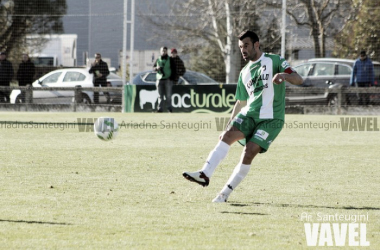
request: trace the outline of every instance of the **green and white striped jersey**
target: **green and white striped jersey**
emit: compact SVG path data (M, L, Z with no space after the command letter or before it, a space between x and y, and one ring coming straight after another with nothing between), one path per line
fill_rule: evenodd
M247 116L252 117L255 119L279 119L284 120L285 112L285 81L279 85L272 83L272 77L278 73L286 72L291 74L292 70L286 60L278 55L263 53L259 60L254 62L250 61L240 72L235 98L238 100L247 101L247 106L242 109L241 113Z

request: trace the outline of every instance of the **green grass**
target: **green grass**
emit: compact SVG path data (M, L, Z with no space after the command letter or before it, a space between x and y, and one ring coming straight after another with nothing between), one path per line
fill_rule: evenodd
M94 118L102 116L113 116L122 126L116 140L109 142L100 141L92 132L79 132L78 126L68 125L64 128L29 127L2 125L0 129L1 152L0 179L0 249L308 249L301 214L368 214L367 229L367 239L371 245L364 249L380 249L379 158L380 132L344 132L340 129L300 128L300 124L339 124L339 116L313 116L287 115L287 124L268 152L256 158L247 177L230 197L227 204L214 204L210 202L224 185L239 159L242 149L238 144L232 146L228 156L216 170L209 187L203 188L182 178L182 171L200 169L210 150L216 145L219 133L216 128L215 117L228 117L225 115L203 114L39 113L17 113L1 112L0 121L49 122L67 124L77 122L77 118ZM211 126L199 130L173 127L179 121L190 124L203 122ZM125 127L128 123L142 123L158 125L150 128ZM297 124L298 128L290 128L289 124ZM171 125L162 129L162 123Z

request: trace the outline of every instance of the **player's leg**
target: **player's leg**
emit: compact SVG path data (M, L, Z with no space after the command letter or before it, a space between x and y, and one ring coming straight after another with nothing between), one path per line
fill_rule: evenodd
M228 153L230 146L231 145L238 140L245 138L244 134L235 127L230 127L228 131L225 132L221 135L220 140L215 147L209 154L207 159L201 170L194 172L183 172L183 176L190 181L195 182L203 186L208 186L209 180L213 174L216 168L219 164L226 156Z
M214 172L216 168L219 164L226 156L229 150L230 146L236 141L245 140L246 137L251 134L254 128L254 121L250 118L244 115L239 113L231 123L225 132L220 135L220 140L214 149L210 153L206 161L201 170L194 172L184 172L183 176L190 181L195 182L203 186L208 186L209 180Z
M95 91L93 94L93 99L95 104L99 104L99 92ZM100 85L101 84L95 83L94 82L94 87L99 87Z
M213 202L226 202L229 196L232 192L241 182L247 175L251 167L252 161L258 153L262 150L260 146L253 142L249 141L246 145L242 154L240 162L236 166L232 174L223 188L216 198L213 199Z
M255 129L253 135L249 140L246 145L242 154L239 164L235 167L234 171L225 185L217 197L213 199L213 202L226 202L229 196L232 192L241 182L247 175L250 169L252 161L258 153L264 153L268 150L270 145L278 135L282 129L284 122L281 120L274 119L272 120L267 120L259 123Z
M106 99L106 103L109 104L111 101L110 93L108 92L103 92L104 95ZM105 83L104 84L103 82L102 87L112 87L111 83L107 82Z
M219 164L226 156L227 155L231 145L235 142L241 139L245 138L244 134L235 127L231 127L228 131L225 132L221 135L220 140L216 146L210 153L206 161L201 170L203 172L204 172L210 179L213 174L216 168Z
M165 84L166 98L166 106L168 111L171 112L172 112L172 93L173 81L169 79L167 79Z
M163 104L165 92L165 87L162 81L163 80L157 80L156 85L156 87L158 91L159 96L158 101L158 105L157 112L162 112L163 110Z

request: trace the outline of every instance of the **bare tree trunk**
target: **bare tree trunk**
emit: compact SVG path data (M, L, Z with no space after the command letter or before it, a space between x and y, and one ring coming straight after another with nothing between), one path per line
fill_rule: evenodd
M321 33L322 31L321 36L321 53L322 57L326 57L326 35L324 34L324 30L322 27Z
M231 68L229 80L229 83L236 83L238 79L240 71L241 63L241 56L240 51L238 48L238 39L237 37L233 37L232 41L231 58L232 58L231 63Z
M223 41L219 34L220 31L218 23L216 19L216 14L213 9L213 4L211 0L208 0L211 19L213 28L213 32L217 42L220 48L223 53L224 63L225 61L226 84L236 82L236 57L234 52L233 45L238 46L236 45L237 39L233 35L233 20L231 16L231 11L230 13L231 8L229 0L225 0L224 7L225 5L226 25L227 36L225 37L226 41Z

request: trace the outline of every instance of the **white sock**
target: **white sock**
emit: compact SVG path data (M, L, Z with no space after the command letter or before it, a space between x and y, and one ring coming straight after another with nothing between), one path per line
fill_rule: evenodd
M248 173L250 169L251 165L247 165L240 163L235 167L235 168L232 174L227 182L223 188L221 192L222 193L227 195L227 196L231 194L231 193L240 183L246 176Z
M211 151L201 171L208 177L211 178L211 177L219 163L225 158L229 150L230 146L226 143L222 141L219 141L213 151Z

